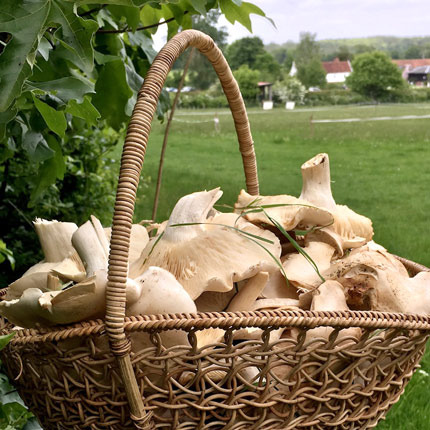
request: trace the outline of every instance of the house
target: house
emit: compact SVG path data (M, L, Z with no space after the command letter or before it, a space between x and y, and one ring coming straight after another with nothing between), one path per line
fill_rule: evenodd
M428 87L428 78L423 80L418 80L423 77L421 72L425 73L425 69L422 69L423 67L430 66L430 59L403 59L399 60L391 60L401 69L403 78L409 82L417 85L421 85L424 81Z
M413 69L409 72L408 77L408 82L414 85L421 86L425 86L430 87L430 65L426 66L420 66Z
M326 72L326 79L327 83L341 83L345 82L346 78L351 74L352 70L351 64L349 60L347 61L340 61L337 57L333 61L327 62L322 62L322 66Z
M326 79L327 83L341 83L345 82L347 76L351 75L352 69L350 61L340 61L337 57L335 60L321 63L326 73ZM295 63L293 62L289 75L294 77L297 73L297 69Z

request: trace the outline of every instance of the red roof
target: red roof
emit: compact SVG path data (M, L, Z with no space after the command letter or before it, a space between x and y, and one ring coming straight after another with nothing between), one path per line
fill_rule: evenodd
M261 86L269 86L274 84L267 82L258 82L258 86L260 87Z
M352 69L349 61L340 61L337 57L336 59L330 62L322 62L322 65L325 70L327 74L330 73L345 73L352 72Z
M400 67L403 68L413 69L417 67L425 66L429 66L430 64L430 59L403 59L397 60L391 60Z

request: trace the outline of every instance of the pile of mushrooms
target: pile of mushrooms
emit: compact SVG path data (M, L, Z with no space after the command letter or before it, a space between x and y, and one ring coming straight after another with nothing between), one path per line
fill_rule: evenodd
M369 310L430 315L430 272L422 272L411 278L404 266L381 246L372 242L373 232L371 220L334 201L331 191L328 154L319 154L302 165L303 188L299 197L286 195L268 196L253 196L241 191L232 213L222 213L213 208L223 193L219 188L186 195L177 202L168 221L147 227L137 224L132 226L129 271L126 287L127 298L126 315L235 311L252 311L274 309L308 309L318 311ZM4 300L0 302L0 313L18 327L32 328L74 323L104 316L110 230L102 227L98 219L92 216L89 221L78 228L75 224L36 219L34 224L45 258L10 285ZM198 347L222 341L225 332L219 328L197 331ZM189 343L185 332L172 331L161 334L165 348ZM306 343L317 339L328 340L333 328L315 328L307 332ZM262 332L257 329L243 329L235 332L236 340L257 338ZM360 338L360 329L345 329L340 332L337 340ZM133 342L135 349L149 344L149 338L141 333L134 333ZM294 335L294 330L276 330L271 333L272 340Z

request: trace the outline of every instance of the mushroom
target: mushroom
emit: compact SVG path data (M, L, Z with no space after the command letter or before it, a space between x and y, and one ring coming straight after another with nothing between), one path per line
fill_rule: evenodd
M303 250L316 266L320 274L318 274L315 267L304 255L299 253L289 254L286 257L283 261L283 265L287 278L295 287L305 291L312 290L322 284L324 280L322 273L326 271L330 268L331 260L335 252L335 248L323 242L310 241L303 249Z
M269 272L269 279L261 295L262 299L274 299L281 298L298 299L299 297L297 290L294 285L287 280L283 274L280 269L276 269L276 270Z
M337 205L332 195L331 189L329 159L327 154L321 153L304 163L301 167L303 182L300 198L306 200L317 207L325 209L331 212L334 218L334 224L328 228L332 229L348 242L344 248L361 246L366 242L371 240L373 235L372 223L370 219L356 213L346 206L341 205Z
M265 287L269 278L269 272L259 272L245 283L237 294L231 300L226 310L227 312L246 311L252 310L254 303ZM222 338L224 336L225 330L219 329L209 329L197 332L196 334L198 347L200 348L213 343L219 342ZM242 340L246 335L241 329Z
M349 309L346 302L343 286L338 281L329 280L320 285L313 293L311 311L343 311ZM324 343L328 341L331 334L335 329L328 327L318 327L308 331L306 335L306 344L313 342L323 341ZM335 343L336 347L345 346L345 341L351 342L352 338L359 339L361 335L361 328L352 327L351 328L339 330Z
M167 226L162 234L151 239L137 262L130 267L131 278L136 278L150 266L162 267L172 273L194 300L206 291L228 292L233 288L233 283L253 277L259 272L274 268L277 264L272 257L279 258L280 252L279 242L275 235L267 231L262 233L263 237L257 238L228 225L213 222L214 218L213 204L221 197L222 193L218 188L213 190L194 193L183 197L179 200L172 212Z
M146 315L184 313L191 314L197 312L196 305L184 288L175 278L171 273L159 267L149 267L143 274L134 280L138 287L133 303L127 303L126 314L128 316L145 314ZM171 330L162 332L160 336L163 341L163 345L167 348L178 345L188 345L188 341L187 332L180 330ZM138 351L145 346L152 345L150 341L148 333L136 332L130 335L134 350Z
M265 211L270 217L280 223L285 230L290 231L297 227L304 228L329 225L333 223L333 217L329 210L322 208L318 208L311 202L288 195L266 196L253 196L242 190L239 195L237 203L235 205L235 212L241 214L244 218L253 223L273 225L272 221L265 215L263 211L253 211L253 209L258 209L265 206Z
M392 265L387 264L385 265L375 262L367 262L367 264L359 264L343 271L342 275L338 280L344 287L346 291L346 296L348 303L356 309L365 310L374 310L384 312L389 312L410 313L430 316L430 272L420 272L415 277L411 278L406 274L399 271Z
M103 270L99 270L92 276L81 282L63 290L44 292L36 288L28 288L19 299L0 301L0 314L16 325L28 328L33 328L37 326L50 326L60 324L69 324L91 319L104 317L105 311L105 299L107 280L107 273ZM133 280L127 278L127 302L135 302L139 296L140 286Z
M8 300L18 299L26 289L31 288L39 289L43 292L49 290L48 283L48 274L54 274L64 282L73 281L82 281L85 277L85 269L71 242L71 237L78 227L73 223L66 223L55 221L49 221L36 218L34 225L37 234L45 257L45 259L33 266L23 274L23 276L9 285L5 299ZM58 283L53 285L59 286L62 284Z
M91 216L91 220L81 225L77 231L72 235L72 243L85 265L87 276L93 276L95 272L102 270L107 271L109 251L109 244L105 234L104 230L99 221L96 217Z

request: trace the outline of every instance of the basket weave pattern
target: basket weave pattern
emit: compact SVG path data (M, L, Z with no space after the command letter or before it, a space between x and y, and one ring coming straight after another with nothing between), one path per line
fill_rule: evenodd
M86 430L179 429L183 430L296 429L363 429L374 427L378 421L399 398L424 352L426 342L430 334L430 317L370 312L335 312L279 311L138 316L125 319L125 285L128 269L128 252L135 198L151 123L165 78L177 57L189 46L194 46L206 55L216 70L231 108L243 161L248 192L258 196L258 180L254 149L245 108L238 87L222 54L210 38L191 29L175 36L159 53L146 77L129 126L123 152L112 230L105 320L95 320L66 327L20 330L0 355L8 373L28 407L38 418L45 430ZM225 329L224 341L197 349L196 331L210 328ZM165 331L182 330L188 332L189 344L165 349L162 340ZM319 326L333 327L328 342L322 338L306 341L308 331ZM255 339L239 343L235 338L235 332L254 328ZM362 334L359 339L339 335L347 327L361 327ZM139 349L133 340L146 335L152 346ZM405 260L401 260L413 274L427 268ZM292 336L276 340L275 331L286 328ZM0 332L8 333L13 327L6 325Z
M134 317L127 320L125 328L128 333L147 331L150 335L153 346L130 355L141 393L145 395L145 410L153 412L153 422L156 428L191 429L360 429L371 428L399 398L423 354L429 334L430 322L428 318L415 318L399 315L356 312L337 312L274 311L246 313L185 315L150 317ZM16 385L20 394L46 430L87 429L129 430L136 428L130 419L127 400L114 356L110 352L103 322L96 321L59 330L24 330L18 333L7 350L7 370L11 377L18 377ZM226 329L224 340L218 344L196 349L195 329L206 327L220 327ZM187 331L191 346L163 347L160 332L173 328L181 328ZM319 325L340 326L331 335L328 342L316 339L304 346L307 330ZM253 326L262 329L257 339L239 343L234 340L235 330ZM342 327L362 326L362 336L358 341L354 338L337 338ZM281 327L288 327L296 332L296 337L270 341L270 334Z

